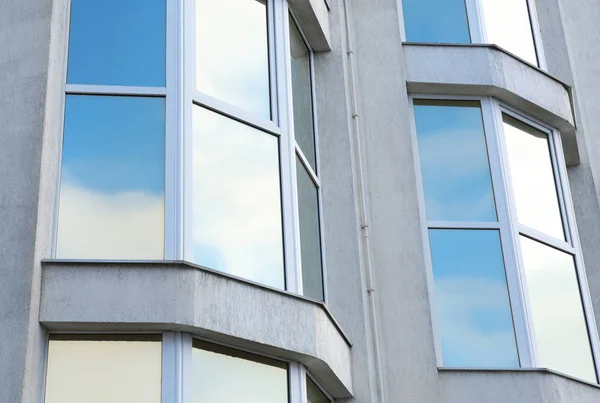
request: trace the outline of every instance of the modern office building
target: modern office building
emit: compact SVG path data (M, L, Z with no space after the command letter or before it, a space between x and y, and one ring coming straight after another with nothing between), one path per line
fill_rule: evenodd
M599 370L600 254L600 1L582 0L9 0L0 2L0 403L580 403L600 402Z

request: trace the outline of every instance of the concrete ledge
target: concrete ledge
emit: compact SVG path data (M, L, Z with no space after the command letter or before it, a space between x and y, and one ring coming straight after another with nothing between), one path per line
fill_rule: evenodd
M304 364L334 398L352 397L350 343L322 304L285 292L261 286L233 277L182 262L90 262L44 261L42 265L42 281L40 321L47 329L62 331L122 331L171 330L188 332L206 339Z
M584 381L550 370L542 368L493 370L455 369L439 368L441 403L457 403L472 402L503 403L507 402L514 403L590 403L600 401L600 386Z
M304 34L311 47L315 52L331 50L331 38L329 22L329 6L325 0L288 0L289 7L297 18Z
M403 43L404 48L408 91L414 93L492 96L560 130L562 135L564 152L567 165L571 166L579 163L579 156L575 135L575 122L573 114L571 91L570 87L536 67L494 45L483 45L479 44L459 45Z

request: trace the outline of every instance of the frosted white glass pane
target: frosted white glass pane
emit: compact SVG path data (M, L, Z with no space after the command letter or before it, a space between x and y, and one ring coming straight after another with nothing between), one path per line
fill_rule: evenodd
M511 117L504 115L503 119L509 165L512 184L517 210L518 220L522 224L560 239L565 240L549 146L548 135Z
M592 382L596 382L596 376L575 266L573 256L525 237L521 236L522 255L535 336L535 341L539 356L538 366L545 367Z
M108 341L86 340L50 340L49 347L45 399L46 403L161 403L161 343L157 341Z
M235 352L228 349L223 349L216 347L214 352L198 348L193 348L192 355L193 372L192 377L192 403L288 403L288 386L287 371L284 364L272 365L263 362L274 360L264 360L259 357L256 358L262 362L253 361L250 355L241 353L242 358Z
M527 0L482 0L482 4L485 28L488 36L487 42L497 45L534 65L538 64L527 3Z
M267 26L267 9L266 0L196 0L196 90L256 114L266 119L271 118L270 105L269 64Z

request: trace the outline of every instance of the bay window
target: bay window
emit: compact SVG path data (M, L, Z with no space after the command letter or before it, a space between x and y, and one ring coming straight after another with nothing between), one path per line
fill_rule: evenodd
M436 324L441 366L463 368L493 368L544 367L591 382L597 382L597 335L573 213L560 140L560 133L490 98L468 98L448 99L432 96L412 96L421 188L429 261L433 276L433 309Z
M454 44L484 43L495 44L522 59L541 68L545 67L543 52L535 10L534 0L402 0L405 34L405 41L412 42L443 43Z
M44 403L82 402L147 403L211 403L219 401L229 402L300 403L331 403L332 399L327 396L303 366L297 363L266 357L197 339L186 333L167 332L156 335L140 334L50 334L49 339L44 398Z
M57 211L54 257L61 259L87 259L182 260L269 286L299 293L318 300L324 300L319 179L314 96L313 54L284 0L111 0L97 4L83 0L71 0L60 189Z

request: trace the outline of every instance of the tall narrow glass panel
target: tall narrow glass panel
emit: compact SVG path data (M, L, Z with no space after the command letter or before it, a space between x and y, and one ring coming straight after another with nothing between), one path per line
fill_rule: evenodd
M288 384L287 367L285 363L236 351L230 349L201 342L195 341L192 351L192 398L191 403L242 402L273 403L288 403Z
M196 90L267 119L271 119L270 87L269 82L269 60L267 26L267 11L266 0L196 0Z
M422 176L426 202L427 215L428 221L496 221L496 212L485 137L480 106L478 102L414 100L414 106Z
M406 36L406 40L410 42L445 43L471 43L465 0L403 0L403 13Z
M539 356L538 366L545 367L592 382L597 382L594 364L574 261L572 256L521 235L521 243L523 262L536 346Z
M311 68L310 53L305 43L292 18L289 18L290 34L291 70L294 120L294 136L298 145L314 171L316 172L316 161L314 131L311 75Z
M303 290L304 295L317 300L323 300L324 296L323 278L322 271L322 260L319 213L318 190L300 159L296 158L296 163L298 190L298 197L300 228L300 235L302 268Z
M488 42L499 46L532 64L537 66L538 63L527 0L481 0L483 15Z
M562 240L565 239L549 146L548 135L507 115L503 115L503 125L512 184L519 223Z
M320 390L314 383L311 379L307 377L306 381L307 389L307 403L330 403L330 401Z
M71 10L67 83L72 84L137 86L150 86L161 87L165 86L166 52L166 7L165 0L105 0L99 1L71 0Z
M164 255L164 208L165 100L161 98L67 95L66 103L64 137L58 221L57 250L55 255L59 258L106 259L162 259Z
M497 230L429 230L435 285L438 317L440 322L444 366L450 367L493 368L511 368L519 366L519 362L516 344L499 233Z
M51 339L49 345L46 378L45 403L107 403L161 403L161 345L160 338L143 340L90 339L83 340Z
M279 164L279 149L278 138L195 105L193 112L193 258L198 264L281 289L285 288L282 234L282 219Z

